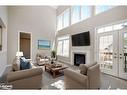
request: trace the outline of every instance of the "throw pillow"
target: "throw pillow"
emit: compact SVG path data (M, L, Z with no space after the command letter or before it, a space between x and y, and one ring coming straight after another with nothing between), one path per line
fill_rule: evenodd
M20 61L16 56L13 61L12 68L13 71L17 71L20 70Z
M80 64L79 69L80 69L80 73L84 75L88 74L87 73L87 66L86 68L85 64Z
M86 75L87 75L87 72L88 68L97 64L97 62L94 63L90 64L92 63L88 64L80 64L79 69L80 69L80 73Z
M22 57L20 59L20 70L30 69L31 67L31 66L30 62L25 59L26 58Z

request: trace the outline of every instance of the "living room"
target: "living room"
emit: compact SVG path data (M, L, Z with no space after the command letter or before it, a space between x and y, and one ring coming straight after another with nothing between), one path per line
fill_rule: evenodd
M23 88L31 89L35 88L28 88L33 86L37 89L99 89L127 89L126 81L127 77L126 70L126 59L124 59L126 52L122 52L125 48L120 47L127 44L121 38L127 36L122 34L126 34L127 16L126 12L127 8L126 6L95 6L91 5L87 6L86 5L82 6L0 6L0 40L0 58L1 62L0 67L0 78L1 84L3 84L5 88L0 89L10 89L6 86L11 86L10 90L11 89L25 89ZM30 62L34 68L34 70L20 70L14 67L17 62L14 58L18 58L22 56L26 57L26 53L21 48L21 33L30 34L29 59ZM82 75L80 70L85 68L87 68L83 66L86 64L91 65L87 70L91 73L89 78L89 75ZM50 68L51 64L54 64L58 66L57 71L51 68L52 75L48 72ZM62 72L62 76L55 76L58 71ZM125 62L125 64L121 65L119 64ZM56 53L52 56L53 52ZM27 76L26 81L24 78ZM19 58L19 64L21 61ZM62 65L64 67L58 67ZM39 80L36 82L32 81ZM88 81L91 82L89 85ZM75 65L77 61L77 66ZM106 48L110 46L110 48ZM38 58L40 58L38 62ZM72 79L69 78L72 77ZM80 81L80 83L77 82Z

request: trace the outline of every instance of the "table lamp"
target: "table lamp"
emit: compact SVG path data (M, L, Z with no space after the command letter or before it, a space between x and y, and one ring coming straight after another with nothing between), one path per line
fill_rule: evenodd
M18 57L18 58L22 56L23 56L23 52L16 52L16 57Z

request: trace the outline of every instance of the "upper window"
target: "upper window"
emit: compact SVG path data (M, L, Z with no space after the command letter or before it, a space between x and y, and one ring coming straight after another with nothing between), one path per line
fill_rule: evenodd
M89 6L75 6L71 8L71 15L72 13L71 18L71 24L73 24L85 19L89 18L91 15L91 7Z
M0 25L0 52L2 49L2 27Z
M71 24L73 24L79 21L80 21L80 6L75 6L71 8L71 15L72 13L71 18Z
M68 26L69 26L69 18L70 14L69 16L69 10L66 10L63 15L63 26L64 28Z
M95 9L95 14L98 14L105 11L106 11L110 9L114 7L112 6L96 6Z
M91 10L90 6L81 6L81 20L83 20L91 16Z
M72 24L73 24L85 19L89 18L91 15L91 7L89 6L74 6L66 10L57 17L57 30L60 30L66 27L70 26L70 21L71 23ZM71 11L71 15L70 13Z
M57 30L60 30L68 26L69 26L69 22L70 12L68 8L67 10L57 17Z
M63 29L62 28L62 15L60 15L59 17L58 15L57 22L57 30Z

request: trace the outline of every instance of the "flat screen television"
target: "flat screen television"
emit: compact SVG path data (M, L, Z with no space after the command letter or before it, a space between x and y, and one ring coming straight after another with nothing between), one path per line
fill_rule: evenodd
M90 34L88 30L87 32L79 33L81 34L76 34L71 36L72 42L72 46L90 46Z

